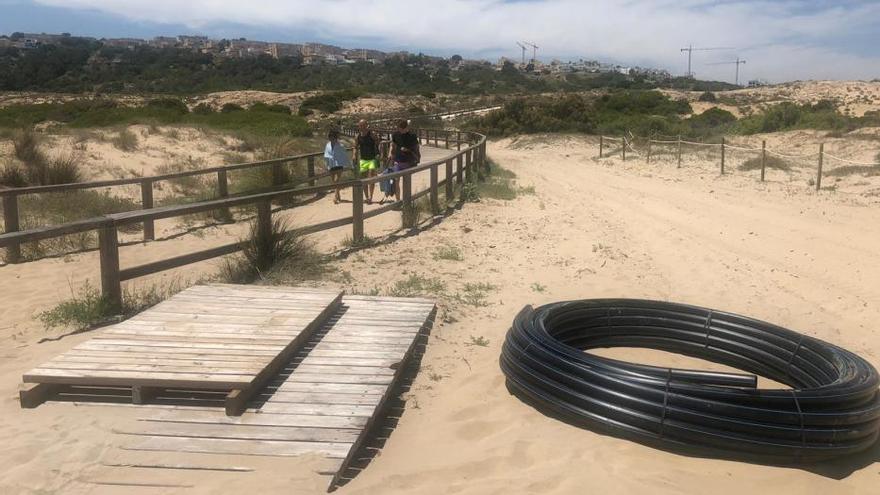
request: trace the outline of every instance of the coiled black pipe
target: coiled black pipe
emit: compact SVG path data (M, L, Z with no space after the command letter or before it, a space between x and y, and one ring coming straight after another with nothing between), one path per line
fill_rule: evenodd
M675 450L696 450L736 457L757 458L774 462L814 462L863 451L876 443L880 426L879 377L875 368L857 355L823 341L747 317L681 304L631 299L600 299L557 303L521 310L508 334L499 360L510 390L528 402L569 422ZM785 384L792 389L757 389L755 375L661 368L604 358L583 351L592 348L619 346L649 348L683 354L731 366Z

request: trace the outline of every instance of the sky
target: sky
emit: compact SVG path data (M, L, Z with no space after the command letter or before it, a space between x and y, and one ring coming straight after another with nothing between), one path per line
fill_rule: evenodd
M739 58L747 61L740 68L740 81L759 79L771 82L812 79L880 79L880 0L849 0L609 0L600 2L567 0L184 0L0 0L0 33L25 32L59 32L98 37L145 37L186 34L285 42L323 42L351 48L361 47L449 56L453 54L496 61L501 55L519 60L521 53L517 40L539 45L538 56L542 61L592 59L624 65L663 68L678 76L687 72L687 54L680 51L685 46L726 49L693 52L692 70L698 78L734 81L735 65L730 63Z

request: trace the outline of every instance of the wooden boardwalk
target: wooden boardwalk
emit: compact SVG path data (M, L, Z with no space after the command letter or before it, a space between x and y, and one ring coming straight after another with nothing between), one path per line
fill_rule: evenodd
M193 408L166 406L145 409L143 417L129 428L117 431L127 439L120 448L126 451L168 452L167 462L187 462L187 454L223 454L237 458L241 456L275 456L282 457L316 454L327 459L320 474L331 476L331 487L354 458L378 417L415 348L418 336L432 325L435 309L434 303L428 300L358 296L346 296L338 309L286 365L284 370L259 397L254 398L240 417L229 417L210 407Z
M249 397L275 376L310 336L340 306L341 292L281 287L242 286L218 284L190 288L128 320L98 332L97 336L24 374L23 381L31 386L21 391L21 407L34 407L62 385L105 387L130 387L133 402L142 403L170 388L227 391L225 412L231 415L240 414Z

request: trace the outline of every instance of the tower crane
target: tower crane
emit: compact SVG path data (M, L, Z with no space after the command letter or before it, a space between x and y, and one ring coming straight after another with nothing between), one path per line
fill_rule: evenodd
M681 49L681 52L688 52L688 64L687 77L693 77L693 73L691 69L692 65L692 53L695 51L706 51L727 50L731 50L734 48L724 47L695 48L692 44L687 47Z
M735 64L736 66L736 70L735 83L738 87L739 85L738 81L739 77L739 66L745 64L746 64L746 60L741 60L738 56L735 61L727 62L721 62L706 64L709 65L728 65Z
M533 50L533 56L531 62L533 65L537 62L536 57L536 53L539 48L538 46L533 43L525 42L525 45L531 47Z
M522 66L525 66L525 53L526 55L527 46L526 45L522 43L517 41L517 45L522 49L522 63L521 61Z

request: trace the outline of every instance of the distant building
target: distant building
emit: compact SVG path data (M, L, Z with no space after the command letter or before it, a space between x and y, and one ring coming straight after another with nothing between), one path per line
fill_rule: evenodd
M270 43L268 46L268 54L276 59L294 57L300 57L302 53L302 45L282 43Z
M176 46L178 42L176 37L168 37L160 36L152 39L149 43L149 45L158 48L172 48Z
M139 46L147 44L145 40L133 38L115 38L111 39L106 39L102 40L105 46L130 49L131 50Z
M199 36L179 35L178 40L180 46L191 49L196 50L200 50L206 46L209 40L207 36Z

